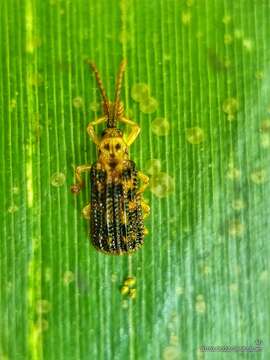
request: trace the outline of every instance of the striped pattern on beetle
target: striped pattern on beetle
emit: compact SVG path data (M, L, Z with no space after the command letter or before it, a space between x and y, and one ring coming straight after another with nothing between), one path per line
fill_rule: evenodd
M90 219L91 237L94 248L107 254L123 255L131 253L139 248L144 243L144 235L148 232L144 226L144 218L149 215L150 209L143 199L142 194L148 184L148 177L136 169L135 163L129 159L128 149L138 136L140 128L136 123L124 117L124 110L120 100L121 85L126 62L122 61L116 83L115 102L109 102L104 89L96 67L93 63L89 63L95 75L103 100L104 116L90 123L87 128L88 133L98 148L98 161L92 165L87 164L76 167L75 173L77 182L70 188L73 193L78 194L84 185L81 175L82 172L90 172L91 199L90 204L85 207L83 211ZM132 128L125 141L122 131L116 127L118 121ZM106 126L100 138L95 132L94 126L106 122Z

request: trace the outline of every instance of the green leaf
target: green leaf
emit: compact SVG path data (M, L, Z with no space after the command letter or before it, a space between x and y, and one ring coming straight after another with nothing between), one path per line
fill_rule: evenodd
M0 236L1 240L0 261L1 292L0 297L0 359L211 359L227 359L229 355L222 352L209 353L200 351L200 346L255 346L261 343L262 351L252 353L252 359L269 359L269 330L270 181L270 71L269 67L270 51L270 9L268 1L130 0L111 1L5 0L1 2L0 123L0 179L1 197ZM70 191L76 165L95 162L97 152L86 131L87 123L101 114L100 98L95 81L84 61L89 58L96 63L109 96L113 97L117 70L122 57L128 61L122 96L127 115L141 125L141 135L131 148L131 156L139 168L150 176L150 188L144 193L151 206L151 216L145 221L149 232L142 249L130 256L107 256L96 251L90 243L87 223L80 211L89 200L89 186L76 198ZM120 291L128 275L135 278L136 299L132 299ZM233 351L229 358L249 358L248 353Z

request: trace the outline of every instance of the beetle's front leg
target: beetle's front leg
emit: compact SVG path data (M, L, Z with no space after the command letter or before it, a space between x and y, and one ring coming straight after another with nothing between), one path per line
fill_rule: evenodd
M71 192L75 194L78 194L84 185L84 183L81 176L81 173L85 172L89 172L91 169L91 165L87 164L83 165L81 165L76 167L75 173L76 179L77 182L71 186Z
M140 126L136 123L126 118L122 117L118 120L121 122L130 126L131 126L131 131L126 141L127 145L130 146L135 140L139 134L141 129L140 130Z
M101 117L89 123L87 127L87 131L89 135L95 144L98 146L100 142L100 140L94 129L94 126L97 125L98 125L106 121L108 119L105 117Z

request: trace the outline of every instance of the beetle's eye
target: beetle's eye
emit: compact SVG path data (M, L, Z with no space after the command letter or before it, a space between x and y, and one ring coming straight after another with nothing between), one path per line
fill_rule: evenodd
M104 146L105 151L106 150L109 150L109 144L107 142Z
M116 150L119 150L121 147L120 143L117 143L115 147Z

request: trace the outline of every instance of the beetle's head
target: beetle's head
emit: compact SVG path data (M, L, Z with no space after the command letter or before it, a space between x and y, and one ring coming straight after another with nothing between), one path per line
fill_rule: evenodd
M106 128L103 132L99 147L99 159L103 164L107 164L112 167L114 167L120 163L128 157L128 148L126 142L124 141L122 132L118 129L114 128Z

